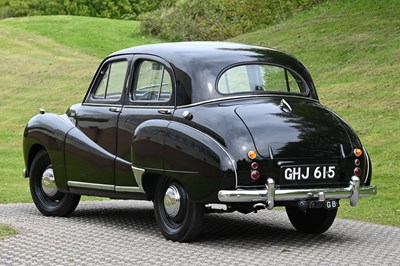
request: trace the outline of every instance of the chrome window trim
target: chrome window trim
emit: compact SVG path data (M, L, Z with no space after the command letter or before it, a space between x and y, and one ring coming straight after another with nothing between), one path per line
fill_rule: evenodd
M115 104L99 103L82 103L82 106L93 106L108 107L121 107L124 105L119 104Z
M82 106L91 106L110 107L119 107L136 109L140 108L151 109L161 109L159 108L168 109L172 109L176 108L174 106L156 105L129 105L115 104L97 103L82 103Z
M137 108L154 109L166 109L171 108L169 109L174 109L174 106L164 106L160 105L162 106L154 105L125 105L122 107L126 108L137 109Z
M187 108L196 106L204 104L217 102L224 101L234 100L238 99L255 98L263 97L267 98L272 97L279 97L290 98L305 99L310 100L315 102L319 102L318 100L304 96L297 95L277 94L260 95L262 94L258 95L245 95L237 96L223 97L214 99L206 100L190 104L178 106L175 108L178 109Z

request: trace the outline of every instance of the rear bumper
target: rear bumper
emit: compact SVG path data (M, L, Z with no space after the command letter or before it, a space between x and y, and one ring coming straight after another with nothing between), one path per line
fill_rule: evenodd
M219 201L226 203L260 202L267 202L267 209L272 209L276 201L295 201L307 199L314 199L316 198L321 201L328 199L343 199L350 198L350 206L356 206L359 198L371 197L376 195L377 191L376 186L360 186L360 181L358 177L353 176L348 187L332 188L295 189L275 189L275 181L269 178L267 181L266 188L261 190L219 190L218 197Z

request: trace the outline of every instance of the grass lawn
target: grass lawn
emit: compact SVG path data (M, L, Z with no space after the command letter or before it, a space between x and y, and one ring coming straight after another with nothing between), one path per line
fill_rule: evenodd
M28 180L22 178L21 172L24 167L22 153L22 135L25 123L43 107L48 112L63 113L70 105L81 101L100 62L107 55L116 50L132 46L156 42L157 40L144 38L137 31L138 22L82 17L54 16L39 17L13 18L0 21L0 74L0 148L0 203L21 202L31 202Z
M339 217L400 226L400 166L399 162L400 154L400 22L400 6L398 1L347 0L343 1L332 1L322 4L287 21L272 27L232 39L234 41L273 47L289 52L299 58L309 69L314 78L321 102L339 114L355 129L371 156L373 167L373 183L378 185L378 196L370 199L362 199L357 207L352 208L343 200L339 209Z
M80 51L63 46L49 39L31 33L19 31L4 25L0 22L0 35L2 39L0 43L0 55L2 59L0 63L0 108L0 153L1 157L0 164L0 203L15 202L30 202L28 180L22 178L21 172L24 167L22 153L22 135L24 127L29 118L38 112L39 108L45 108L47 111L61 113L72 103L81 101L92 76L96 69L96 65L101 61L99 58L85 54Z
M103 58L113 52L125 48L140 45L160 42L160 40L143 36L140 34L138 29L140 22L136 21L86 17L66 16L38 16L36 17L10 18L0 22L0 26L9 26L20 32L25 32L36 33L42 36L47 37L60 44L100 58Z
M5 225L0 224L0 239L4 237L13 235L17 233L12 227Z

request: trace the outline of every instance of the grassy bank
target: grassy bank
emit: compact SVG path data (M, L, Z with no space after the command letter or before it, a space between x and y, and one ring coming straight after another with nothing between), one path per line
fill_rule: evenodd
M136 30L139 22L80 17L54 16L46 17L31 17L0 20L0 74L0 147L0 203L21 202L31 202L28 184L28 180L22 178L21 172L24 167L22 153L22 135L25 123L43 107L49 112L62 113L72 104L81 101L84 96L91 79L103 57L118 49L157 41L144 38Z
M397 1L348 0L346 1L334 1L317 6L313 9L283 23L269 28L232 39L234 41L278 48L289 52L302 60L309 68L314 78L321 102L342 116L356 130L371 156L373 165L373 183L378 185L378 197L361 200L358 207L352 208L343 201L339 213L340 217L348 218L400 226L399 180L400 174L400 150L399 146L400 138L400 19L400 6Z
M36 17L12 18L0 21L0 26L9 26L14 30L22 33L24 32L35 33L41 36L46 37L60 44L100 58L103 58L113 52L128 47L152 43L160 42L160 40L146 37L140 34L138 29L140 22L128 20L120 20L86 17L64 16L39 16Z

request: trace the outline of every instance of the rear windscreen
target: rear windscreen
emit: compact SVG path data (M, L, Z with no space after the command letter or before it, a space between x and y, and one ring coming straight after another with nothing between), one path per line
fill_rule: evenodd
M235 66L225 71L220 77L218 83L218 92L222 94L250 93L259 92L261 93L266 92L277 92L301 94L307 94L307 86L303 80L289 70L279 66L260 64L249 64L247 65L243 65Z

